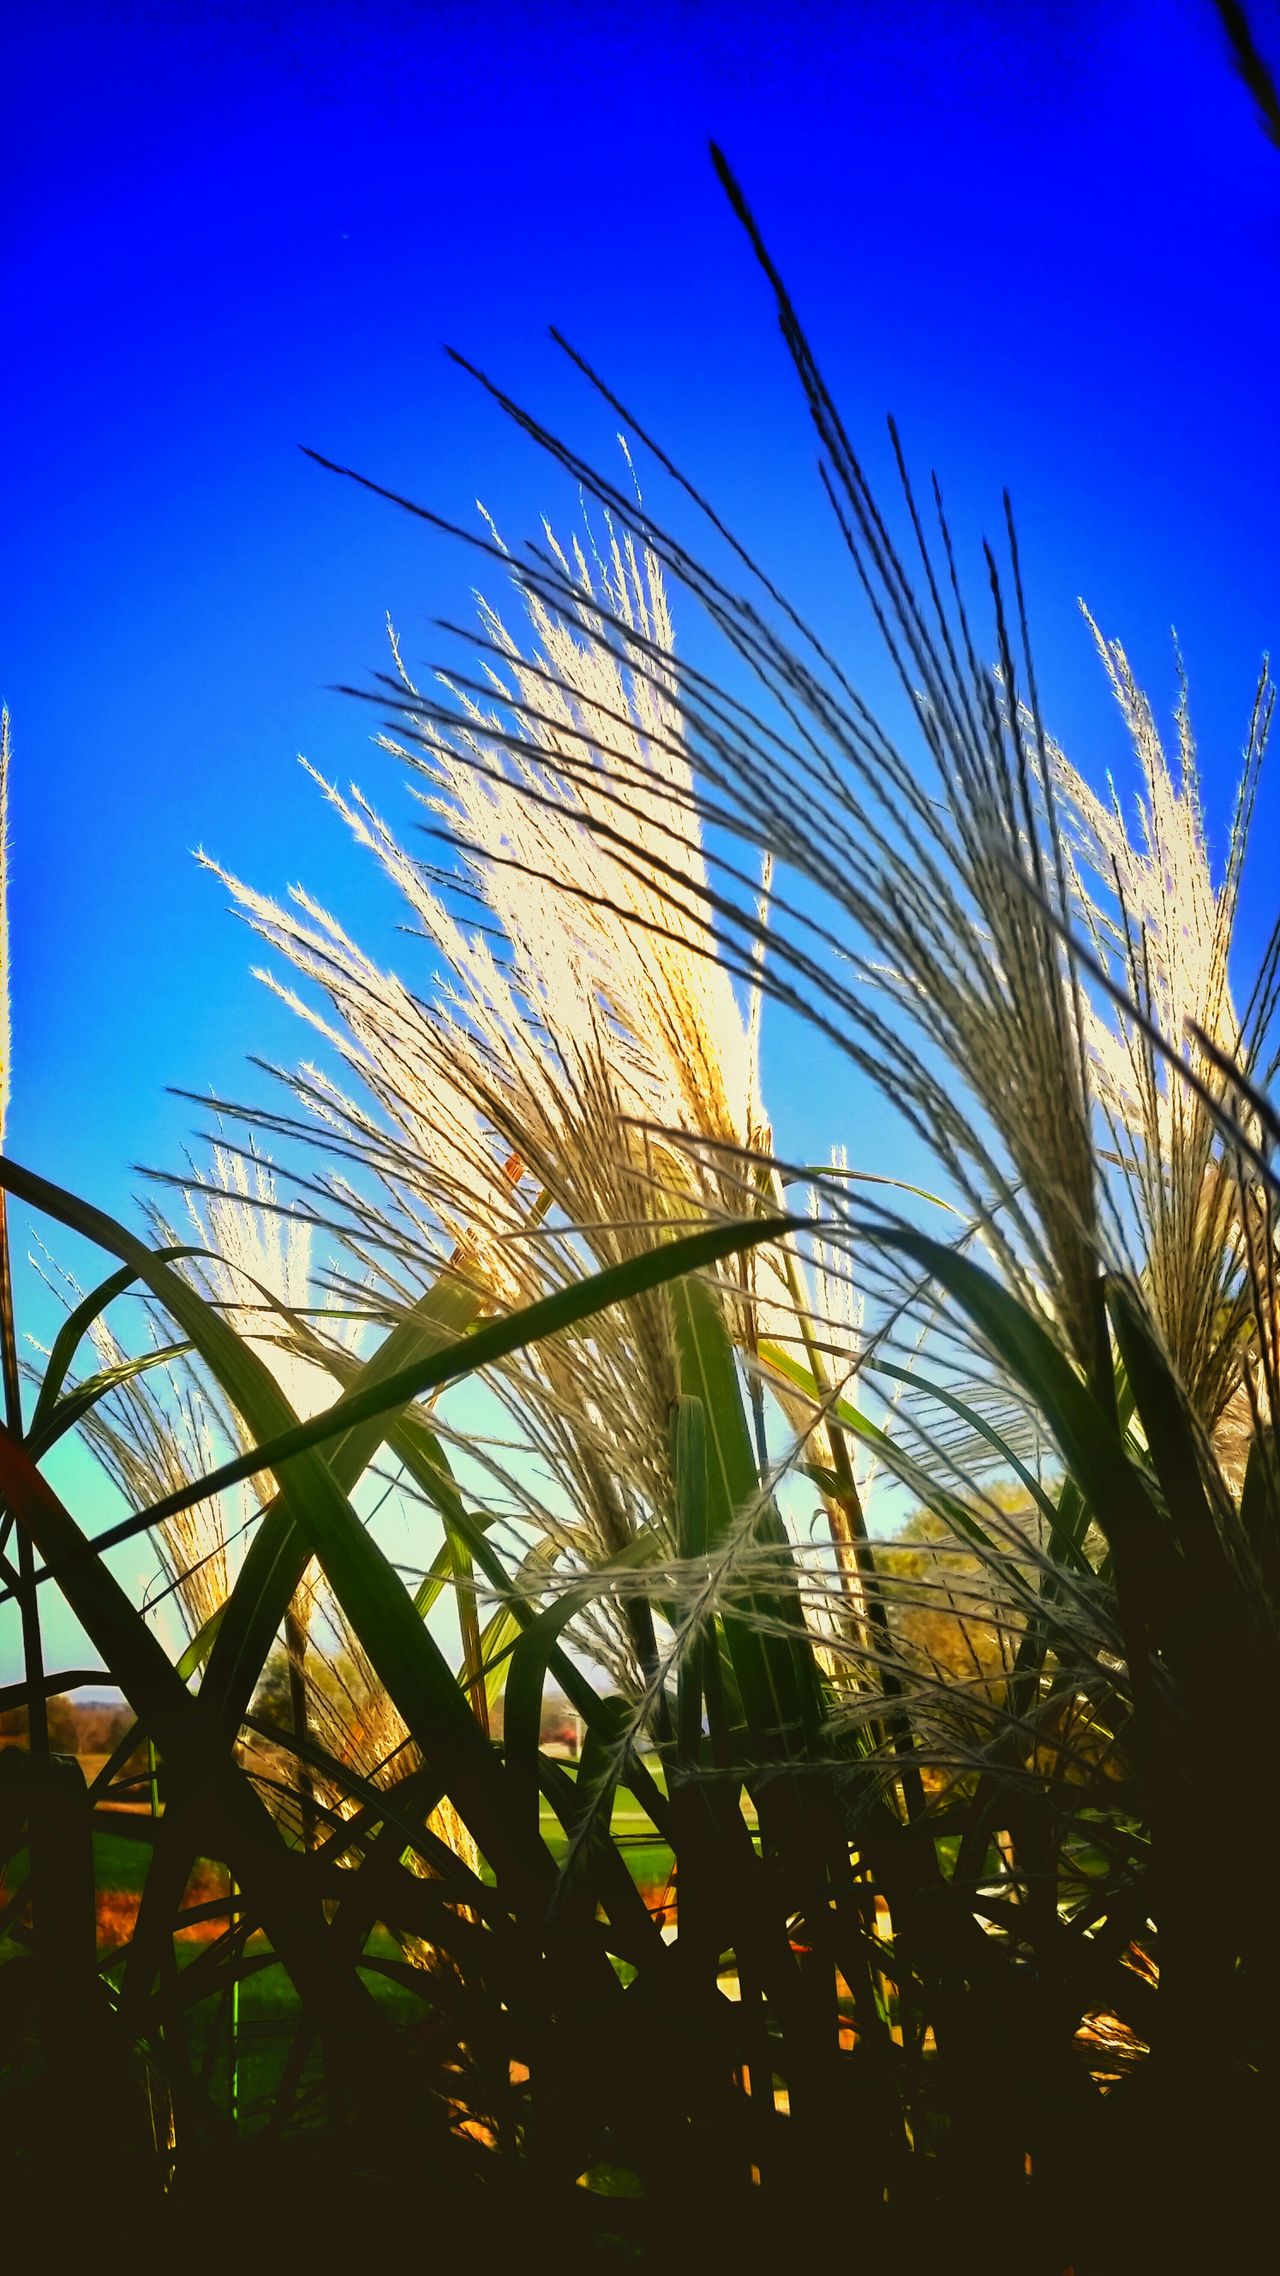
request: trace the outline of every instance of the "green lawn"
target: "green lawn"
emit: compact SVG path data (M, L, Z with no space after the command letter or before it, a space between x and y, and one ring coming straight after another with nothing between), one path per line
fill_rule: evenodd
M283 1969L272 1965L249 1977L240 1988L238 2027L238 2086L240 2114L251 2123L256 2108L265 2110L276 2087L297 2014L297 1998ZM209 2093L218 2106L228 2107L230 2020L224 2004L212 1998L188 2010L182 2025L195 2068L205 2073ZM650 1819L624 1794L615 1804L611 1829L638 1886L664 1889L671 1870L671 1851L658 1838ZM97 1884L103 1891L134 1891L141 1887L147 1855L145 1844L110 1832L94 1832ZM421 2009L414 1991L370 1968L363 1972L372 1994L401 2021L412 2021ZM540 1810L541 1829L554 1857L563 1857L567 1839L545 1801ZM402 1956L394 1939L378 1929L365 1949L368 1960L397 1960ZM202 1954L203 1945L183 1939L178 1952L179 1967L189 1966ZM316 2075L317 2054L304 2073L300 2090L304 2098ZM15 1887L26 1860L14 1858L8 1884ZM265 1951L260 1938L249 1947L251 1956Z
M662 1889L668 1881L672 1866L672 1852L658 1835L652 1821L629 1793L622 1791L615 1798L611 1819L612 1838L626 1860L634 1880L642 1887ZM560 1862L567 1848L566 1836L548 1803L543 1798L540 1802L540 1830L553 1856ZM664 1786L660 1765L650 1764L657 1784ZM576 1775L576 1765L567 1764L563 1767L572 1775Z

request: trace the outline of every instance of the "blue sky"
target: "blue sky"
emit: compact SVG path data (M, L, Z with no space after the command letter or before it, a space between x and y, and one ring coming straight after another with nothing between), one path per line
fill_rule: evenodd
M313 0L309 6L77 7L12 12L5 33L5 197L0 229L0 693L13 711L14 1156L126 1214L140 1162L175 1166L196 1118L165 1085L245 1095L247 1052L292 1057L299 1041L249 977L250 943L189 853L198 843L268 890L302 877L372 949L420 980L385 895L321 809L295 753L402 812L404 792L358 709L327 690L380 665L388 609L419 668L436 654L428 618L467 615L473 567L459 550L303 460L306 442L467 522L481 496L511 541L576 511L573 495L440 352L453 341L602 458L615 426L546 342L552 319L600 365L878 694L884 677L822 510L806 423L757 271L710 172L708 135L728 151L790 283L856 440L887 478L883 414L895 411L916 468L938 467L972 569L1008 482L1018 514L1045 710L1077 760L1099 773L1125 754L1074 600L1083 593L1167 716L1174 692L1169 627L1186 653L1212 821L1229 805L1258 658L1280 626L1280 559L1275 542L1280 166L1231 70L1209 0L1023 6L738 4L413 6L378 12ZM768 1063L782 1146L873 1152L880 1125L835 1085L802 1120L793 1043L779 1030ZM1275 54L1276 10L1255 14Z

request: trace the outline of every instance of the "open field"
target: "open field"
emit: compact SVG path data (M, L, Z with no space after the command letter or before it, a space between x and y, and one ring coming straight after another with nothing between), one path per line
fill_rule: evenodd
M107 1952L126 1937L143 1883L148 1852L144 1842L96 1829L93 1838L98 1905L100 1950ZM672 1851L658 1838L650 1820L623 1795L614 1805L611 1836L627 1863L633 1879L659 1905L666 1893L672 1867ZM188 1904L210 1901L225 1891L225 1869L214 1860L197 1859L188 1888ZM540 1805L540 1831L557 1861L562 1859L567 1845L563 1831L545 1801ZM0 1886L0 1906L18 1888L27 1870L25 1851L19 1851L11 1860ZM203 1940L217 1931L216 1925L203 1924L184 1932L187 1939ZM0 1939L0 1959L13 1947Z

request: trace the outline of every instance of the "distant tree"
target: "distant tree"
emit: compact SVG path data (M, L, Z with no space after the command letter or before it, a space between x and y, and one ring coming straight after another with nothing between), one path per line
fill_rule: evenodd
M78 1753L78 1723L74 1705L67 1696L51 1697L47 1702L49 1745L56 1753L73 1754ZM25 1705L6 1709L0 1716L0 1743L26 1745L29 1737L29 1718Z
M70 1694L51 1697L47 1703L50 1748L57 1754L108 1757L135 1723L133 1712L123 1699L83 1699ZM25 1707L13 1707L0 1712L0 1746L28 1744L28 1719ZM137 1767L145 1751L141 1741L130 1766Z
M50 1749L55 1753L74 1755L80 1753L80 1719L74 1702L67 1694L49 1698L47 1705L48 1728Z
M947 1523L923 1508L914 1512L876 1555L891 1625L901 1650L939 1676L982 1688L989 1695L1001 1686L1017 1648L1021 1622L1009 1603L997 1601L990 1566L978 1555L964 1547ZM988 1487L988 1496L1004 1519L1026 1534L1031 1547L1037 1520L1030 1500L1020 1489Z
M123 1700L86 1700L76 1702L76 1714L79 1731L79 1751L84 1754L110 1754L134 1723L132 1711Z

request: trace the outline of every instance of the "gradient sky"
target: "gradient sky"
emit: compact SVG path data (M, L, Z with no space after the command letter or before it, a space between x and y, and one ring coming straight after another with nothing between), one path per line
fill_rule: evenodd
M1043 698L1051 726L1091 773L1124 764L1124 742L1074 602L1082 593L1168 717L1175 690L1168 631L1176 624L1190 676L1213 841L1220 849L1259 657L1280 627L1276 492L1280 165L1231 69L1209 0L865 5L706 0L631 5L244 6L8 10L0 56L6 156L0 228L0 694L13 711L12 894L15 1083L7 1143L15 1158L127 1215L140 1163L176 1166L198 1118L163 1086L266 1095L245 1054L293 1057L302 1040L249 977L250 942L189 854L198 843L268 890L302 877L374 951L422 983L393 908L293 762L297 752L405 816L403 784L331 683L379 667L388 609L419 671L440 653L431 615L468 616L473 565L459 549L305 461L304 442L469 522L481 497L511 542L577 511L573 494L440 351L454 342L605 461L616 425L546 341L552 319L609 375L877 695L884 677L823 511L807 424L756 270L708 165L709 135L728 151L805 317L854 437L885 475L884 412L895 411L917 470L937 466L974 576L1006 482L1018 513ZM880 1125L835 1085L820 1101L780 1029L765 1061L781 1147L873 1153ZM1259 35L1280 54L1280 18L1260 3Z

